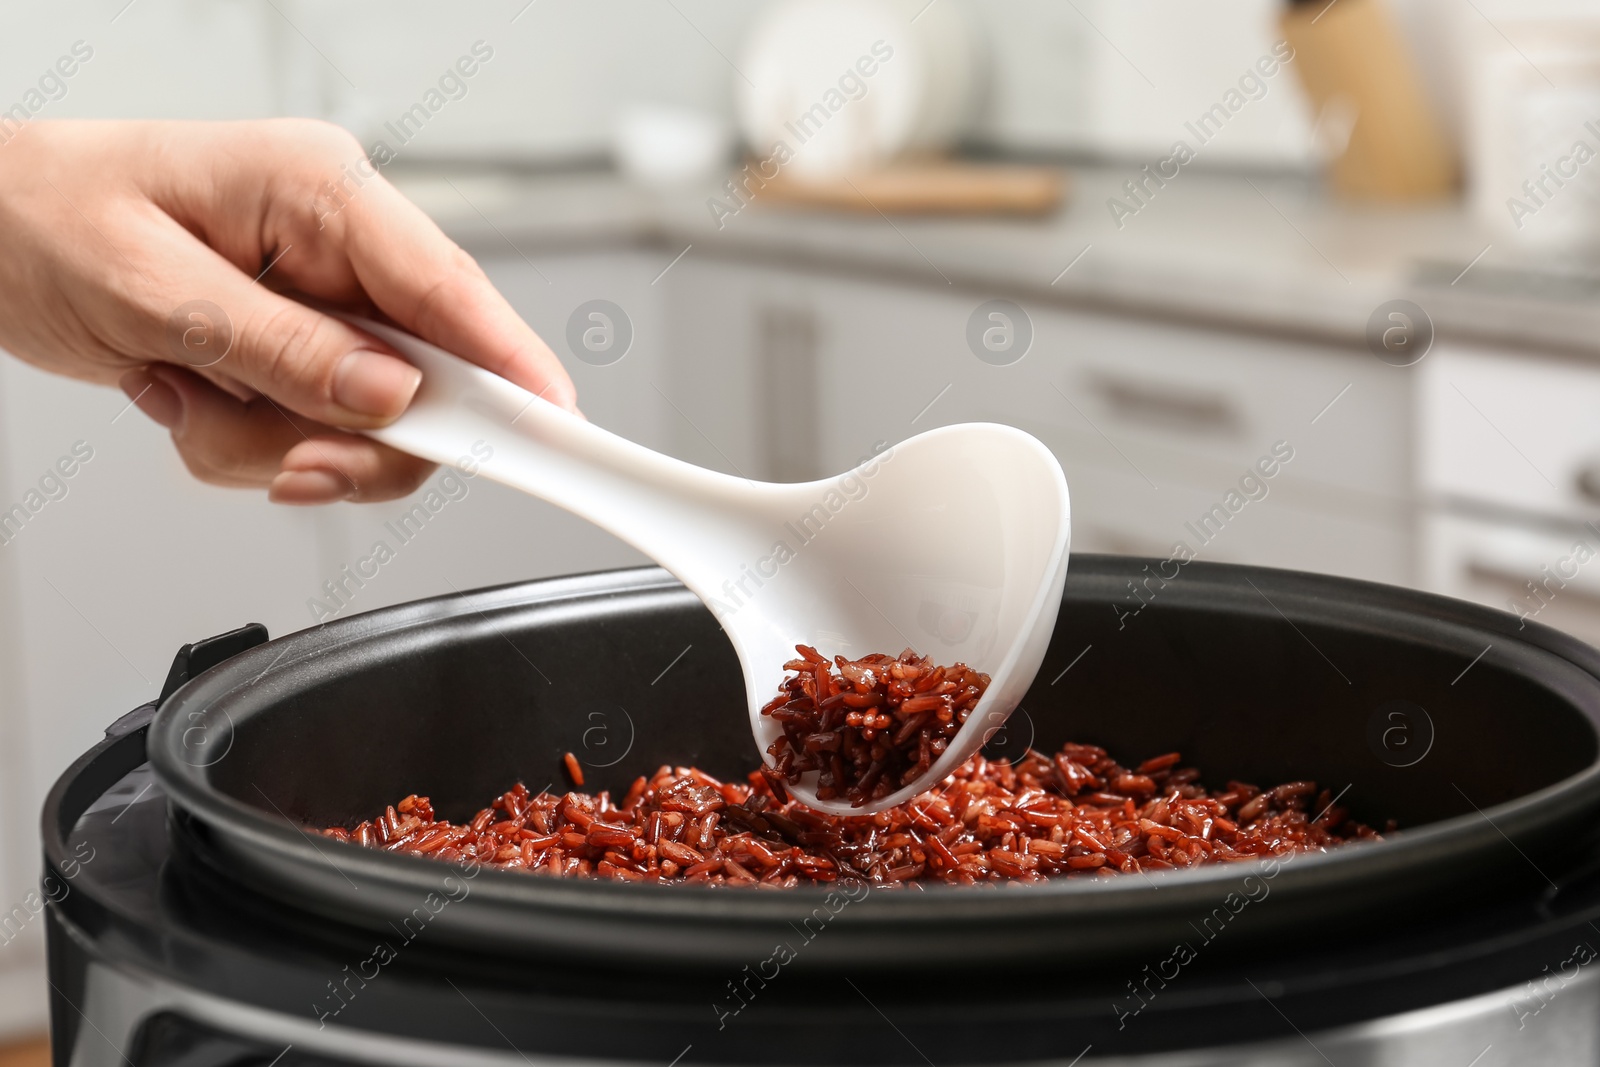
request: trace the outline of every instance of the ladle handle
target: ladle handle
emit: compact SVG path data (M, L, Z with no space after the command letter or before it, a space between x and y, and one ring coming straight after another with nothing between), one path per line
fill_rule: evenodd
M719 501L734 501L759 483L707 470L648 449L565 411L505 379L393 327L353 317L340 316L385 341L422 371L422 382L408 410L389 425L367 434L401 451L445 465L475 464L484 475L575 513L646 553L703 596L722 579L706 565L706 527L715 525Z

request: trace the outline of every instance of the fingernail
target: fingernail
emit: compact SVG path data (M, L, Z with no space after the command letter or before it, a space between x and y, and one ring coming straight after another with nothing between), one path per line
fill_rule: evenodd
M370 350L355 350L343 357L336 369L333 380L333 400L350 411L362 415L388 419L396 417L404 411L420 384L422 372L397 357Z
M333 471L321 469L283 471L274 478L269 489L269 500L275 503L294 505L312 505L333 503L347 499L353 494L354 488L347 479Z
M182 400L177 392L147 370L139 369L128 372L120 379L119 385L128 397L145 415L164 428L173 429L181 423L184 412Z

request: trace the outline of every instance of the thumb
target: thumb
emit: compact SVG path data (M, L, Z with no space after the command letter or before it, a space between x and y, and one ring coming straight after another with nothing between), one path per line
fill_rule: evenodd
M351 430L385 425L404 411L421 382L421 373L379 341L339 319L255 285L240 286L228 278L221 302L193 301L174 312L168 324L167 358L215 380L225 379L240 383L307 418Z

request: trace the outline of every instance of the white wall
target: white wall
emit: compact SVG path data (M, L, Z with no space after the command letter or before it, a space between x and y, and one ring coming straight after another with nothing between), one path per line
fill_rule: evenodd
M0 111L19 101L54 61L80 39L93 49L93 57L67 81L66 95L48 103L38 117L163 117L209 119L261 117L275 113L275 80L264 43L262 13L270 9L257 0L139 0L124 9L127 0L96 0L68 5L40 0L12 1L0 16Z
M88 42L96 53L45 116L220 118L299 114L333 118L366 138L415 101L478 39L494 49L494 58L406 151L414 157L455 153L545 160L602 155L617 108L642 99L682 104L729 117L740 35L770 0L513 0L446 5L409 0L97 0L68 5L41 0L13 0L0 17L0 110L15 102L76 39ZM937 0L959 6L988 59L989 85L971 139L995 147L1144 157L1168 147L1185 119L1212 103L1277 36L1275 0ZM1515 37L1519 21L1546 14L1582 15L1594 6L1584 0L1483 0L1471 6L1452 0L1390 0L1448 126L1460 128L1463 35L1494 24ZM1208 163L1304 162L1309 131L1298 87L1286 78L1211 147Z
M340 120L365 139L436 84L439 76L479 39L493 49L493 57L407 152L415 156L455 153L549 159L602 153L617 106L643 99L673 102L731 115L730 70L717 51L733 55L744 24L762 5L741 0L536 0L451 5L405 0L273 0L134 0L99 0L70 6L40 2L9 4L0 24L0 110L18 100L44 70L77 39L96 50L61 100L50 102L40 117L248 118L276 114L312 115Z
M547 160L602 155L617 108L639 100L666 101L729 117L739 40L768 0L519 0L447 5L408 0L134 0L103 0L64 6L36 0L10 5L0 24L0 101L9 107L74 40L87 40L96 54L44 114L55 116L222 118L288 113L330 117L368 139L433 85L448 66L480 39L495 51L464 97L449 104L406 151L415 158L453 154ZM989 62L990 84L971 139L1003 148L1142 156L1167 148L1184 120L1211 104L1276 37L1274 0L942 0L960 7ZM1211 148L1208 163L1297 163L1307 158L1308 128L1298 88L1287 78ZM1461 14L1440 0L1396 0L1424 68L1442 89L1451 76L1447 22Z

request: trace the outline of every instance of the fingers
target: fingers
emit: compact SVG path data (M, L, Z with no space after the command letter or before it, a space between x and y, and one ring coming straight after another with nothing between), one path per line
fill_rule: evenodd
M137 357L156 359L197 372L245 402L260 394L273 398L280 406L325 425L364 430L385 425L405 410L421 381L420 372L378 340L336 318L268 289L168 218L150 219L139 235L146 246L163 248L167 256L159 271L162 292L191 295L189 300L167 304L146 298L137 342L128 350Z
M237 310L232 358L219 372L316 421L349 429L370 429L394 420L408 405L422 380L422 373L379 342L344 322L257 286L236 294L229 304Z
M521 319L470 256L449 240L421 210L380 177L373 179L338 217L346 252L364 290L381 309L403 327L441 347L501 375L569 411L576 409L576 389L556 355Z
M128 372L119 383L142 412L169 431L183 461L196 477L211 484L238 487L267 485L279 470L284 453L304 439L302 430L263 402L245 403L229 395L194 374L171 367L157 366Z
M271 484L269 497L276 502L288 504L320 504L336 499L370 502L401 498L414 492L435 468L434 464L395 450L370 439L344 434L314 434L293 447L283 456L282 471ZM353 493L346 492L352 483L356 487Z
M433 469L432 465L366 438L351 435L287 411L264 396L245 402L189 371L160 364L127 372L120 385L145 415L168 429L184 463L198 479L212 484L237 487L270 487L269 498L285 504L318 504L346 500L364 502L394 499L413 492Z
M355 138L330 124L297 119L242 124L219 135L231 147L220 166L184 168L177 176L161 172L149 182L165 210L218 252L217 261L249 276L272 263L267 283L278 282L343 308L376 307L405 329L513 381L565 409L576 410L575 387L554 353L520 318L471 258L376 170ZM287 323L282 335L293 337L305 324ZM305 411L340 425L360 425ZM276 161L269 169L260 163L264 156ZM251 225L230 224L242 218Z

